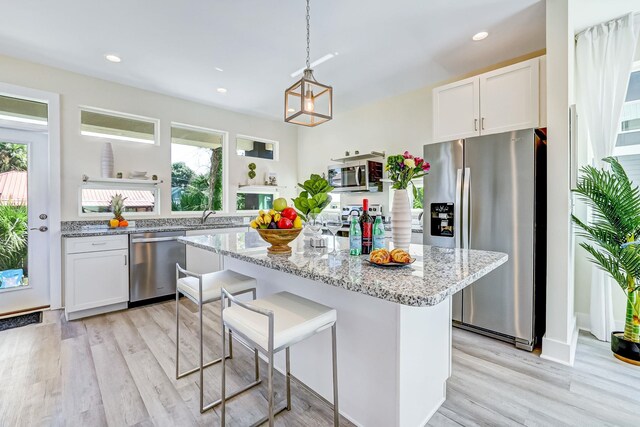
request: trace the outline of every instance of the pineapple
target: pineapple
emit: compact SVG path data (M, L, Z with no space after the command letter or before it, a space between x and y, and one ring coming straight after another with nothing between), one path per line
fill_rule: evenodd
M122 214L124 207L124 200L126 200L126 197L124 197L120 194L115 194L111 199L111 209L114 215L114 218L120 221L124 221Z

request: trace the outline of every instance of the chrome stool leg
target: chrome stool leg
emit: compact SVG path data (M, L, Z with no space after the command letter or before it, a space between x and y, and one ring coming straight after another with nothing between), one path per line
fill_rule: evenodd
M333 380L334 420L334 426L337 427L339 426L339 418L340 420L338 401L338 389L337 366L337 330L335 322L331 328L332 340L332 360Z
M287 404L286 408L289 412L291 409L291 388L290 359L290 347L287 347L285 351L286 359L286 400Z

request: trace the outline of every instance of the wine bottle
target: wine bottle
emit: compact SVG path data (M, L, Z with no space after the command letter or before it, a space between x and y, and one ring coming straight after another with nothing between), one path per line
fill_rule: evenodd
M350 255L357 256L361 255L362 239L361 231L357 215L352 215L350 222L349 236L350 246Z
M363 199L363 212L360 218L360 224L362 235L362 248L361 252L366 255L370 254L372 250L373 242L373 220L368 211L369 204L367 199Z
M381 216L379 214L375 220L373 227L373 250L378 249L385 248L385 231Z

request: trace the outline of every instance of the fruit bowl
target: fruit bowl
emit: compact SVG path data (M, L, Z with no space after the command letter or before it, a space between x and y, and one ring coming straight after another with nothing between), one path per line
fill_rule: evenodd
M263 229L259 228L255 230L258 232L262 239L271 244L271 246L267 248L268 252L272 254L289 254L292 250L288 244L298 236L302 230L301 228L281 229Z

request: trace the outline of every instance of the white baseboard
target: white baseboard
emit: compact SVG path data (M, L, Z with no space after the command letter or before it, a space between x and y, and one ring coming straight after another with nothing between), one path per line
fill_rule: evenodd
M590 322L590 314L588 313L576 312L576 314L578 329L586 331L591 331ZM625 322L624 320L614 320L614 324L615 330L621 331L624 330L624 326Z
M577 320L574 317L571 337L568 342L558 340L548 337L546 333L542 340L542 353L539 357L558 363L570 366L573 366L577 344L578 334Z

